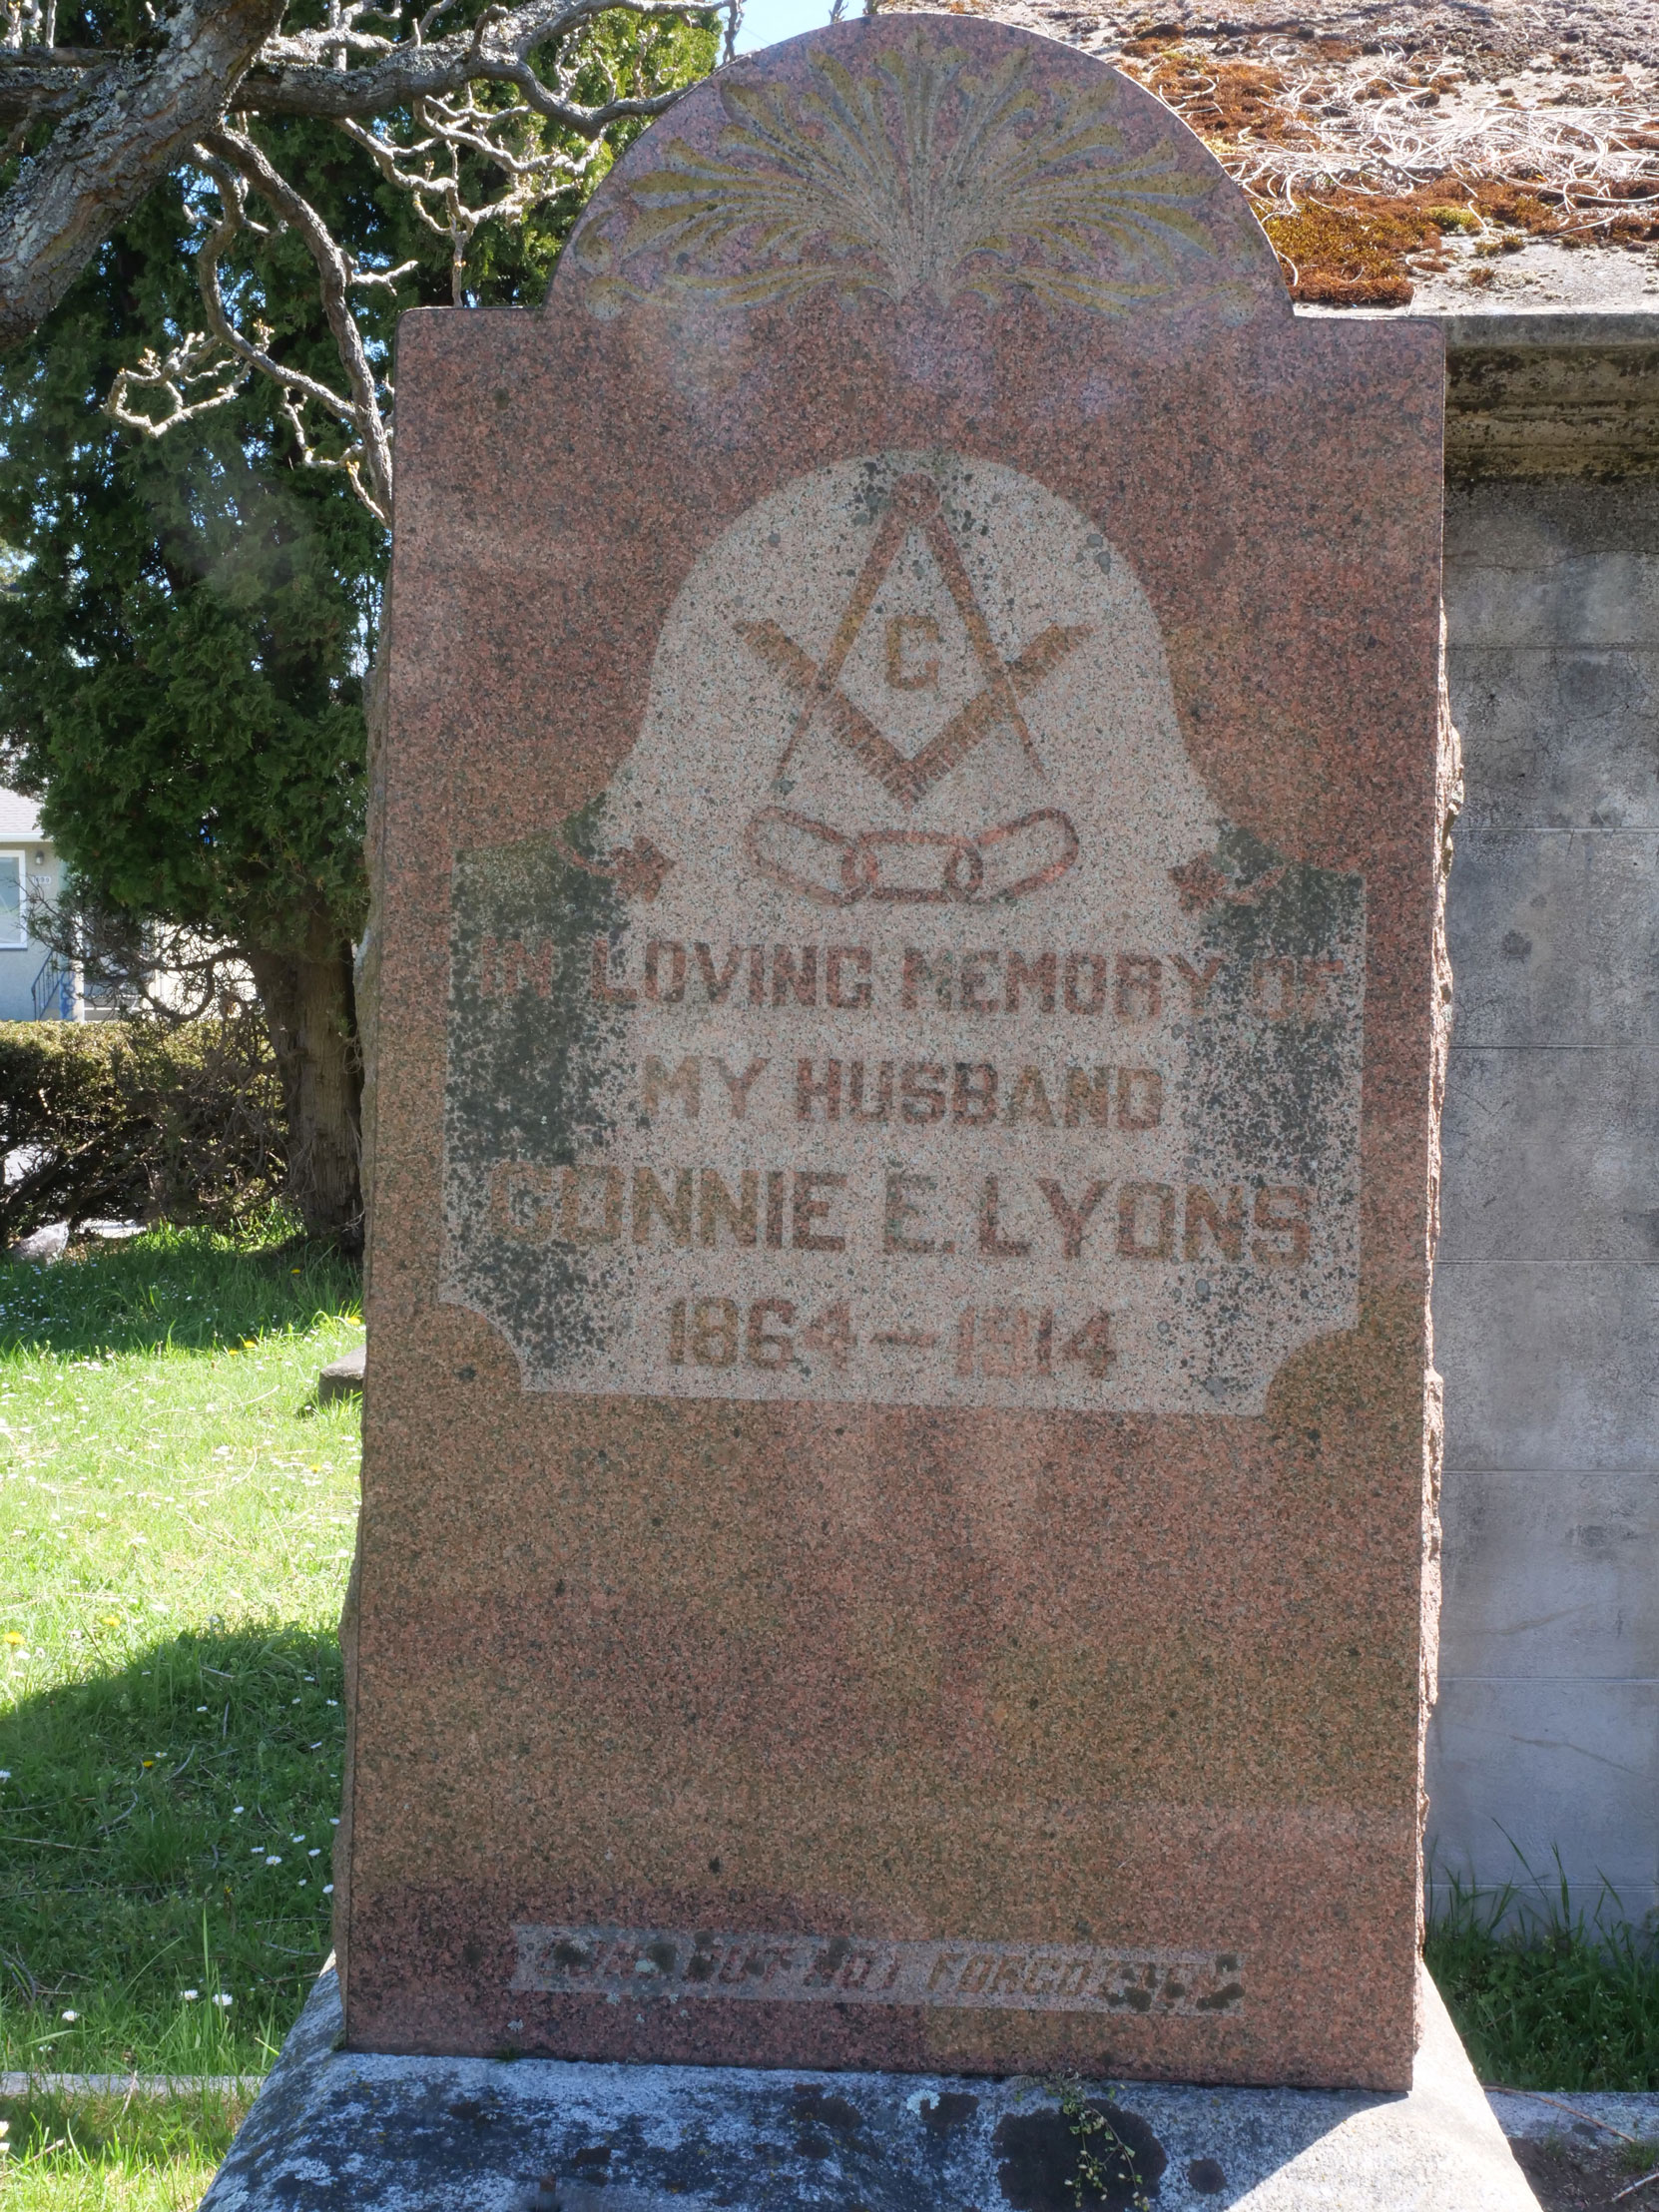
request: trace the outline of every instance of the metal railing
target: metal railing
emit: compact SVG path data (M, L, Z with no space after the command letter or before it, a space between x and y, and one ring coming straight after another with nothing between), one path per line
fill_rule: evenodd
M75 965L63 960L55 951L48 954L33 982L31 993L34 1018L38 1020L53 1018L69 1021L76 1020L79 981Z
M49 951L30 989L34 1018L97 1023L121 1019L143 1000L143 981L116 971L95 972L95 979L89 981L83 962Z

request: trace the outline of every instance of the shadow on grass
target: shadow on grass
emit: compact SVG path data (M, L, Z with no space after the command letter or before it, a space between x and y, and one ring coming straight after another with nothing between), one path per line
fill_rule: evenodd
M172 2207L195 2200L209 2173L222 2161L250 2100L209 2092L166 2098L100 2096L69 2098L36 2088L26 2098L0 2099L0 2118L10 2127L5 2202L26 2212L34 2205L110 2204L102 2183L119 2192L112 2200L124 2206L134 2201L121 2186L126 2180L152 2189L136 2201ZM90 2191L84 2199L73 2193L73 2177L83 2178Z
M332 1247L288 1238L253 1243L206 1230L162 1227L125 1243L84 1248L58 1263L0 1262L0 1353L85 1355L179 1350L209 1352L251 1339L307 1330L318 1323L360 1316L360 1273Z
M25 1698L0 1717L0 2069L84 2072L232 2073L261 2070L276 2053L329 1945L331 1859L344 1733L337 1637L306 1627L279 1625L180 1633L100 1671L95 1652L82 1676Z

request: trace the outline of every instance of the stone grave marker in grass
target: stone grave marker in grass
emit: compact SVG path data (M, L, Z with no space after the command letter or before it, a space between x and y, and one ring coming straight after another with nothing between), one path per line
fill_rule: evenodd
M1403 2084L1413 2048L1430 1220L1443 778L1437 719L1440 348L1429 328L1297 323L1272 254L1224 173L1154 99L1083 58L993 26L906 19L829 32L737 65L646 136L583 217L543 315L424 313L403 321L372 1344L349 1899L340 1914L348 2039L366 2047L977 2067L1113 2065L1173 2075Z
M401 325L361 1577L346 1648L355 1705L336 1912L337 1956L210 2200L216 2212L291 2203L320 2181L428 2202L586 2202L594 2171L644 2200L860 2203L1129 2201L1302 2156L1289 2135L1205 2141L1199 2105L1056 2103L987 2075L1327 2084L1366 2202L1394 2202L1415 2142L1467 2208L1526 2200L1417 1960L1419 1781L1434 1449L1426 1300L1445 984L1437 931L1452 761L1437 710L1441 347L1429 328L1296 323L1272 253L1222 170L1158 102L1075 53L974 19L901 16L835 28L738 64L689 96L610 173L573 236L543 314L420 313ZM846 2085L741 2069L861 2068Z

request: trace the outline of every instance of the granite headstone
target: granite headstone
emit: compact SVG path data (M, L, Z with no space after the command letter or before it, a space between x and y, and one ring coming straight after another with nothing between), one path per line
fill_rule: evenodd
M1414 2042L1421 1729L1430 1671L1435 1427L1426 1326L1443 985L1436 958L1444 768L1437 712L1441 342L1431 327L1298 319L1244 197L1156 99L1069 49L970 18L912 15L838 26L728 67L644 135L593 198L540 313L428 311L401 323L391 702L379 870L382 938L362 1532L351 1635L352 1741L337 1897L347 2041L358 2049L1407 2086Z

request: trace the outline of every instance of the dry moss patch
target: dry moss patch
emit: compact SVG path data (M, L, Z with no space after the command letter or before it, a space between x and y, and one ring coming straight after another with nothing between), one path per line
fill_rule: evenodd
M1265 144L1280 141L1300 126L1294 106L1287 103L1288 82L1277 68L1249 62L1220 62L1177 46L1161 51L1147 66L1134 72L1140 81L1178 112L1194 131L1207 140L1248 135Z
M1407 201L1381 201L1362 205L1308 205L1293 215L1269 215L1263 226L1281 260L1294 299L1330 305L1394 305L1410 303L1413 292L1406 266L1408 256L1434 253L1442 235L1426 210Z
M1333 305L1404 305L1413 297L1412 276L1441 272L1451 266L1444 249L1456 234L1477 235L1476 255L1490 258L1521 251L1530 239L1576 248L1590 236L1581 213L1520 183L1446 177L1409 196L1384 197L1338 190L1291 213L1263 212L1264 229L1278 254L1294 298ZM1643 248L1659 240L1659 202L1645 192L1629 213L1595 223L1594 243Z
M1174 24L1137 26L1115 59L1194 129L1243 189L1277 251L1296 299L1339 306L1408 304L1416 276L1451 270L1453 240L1470 284L1491 282L1489 262L1536 239L1647 251L1659 242L1659 73L1641 67L1586 78L1541 60L1500 78L1491 59L1393 49L1391 31L1365 45L1289 32L1184 34Z

